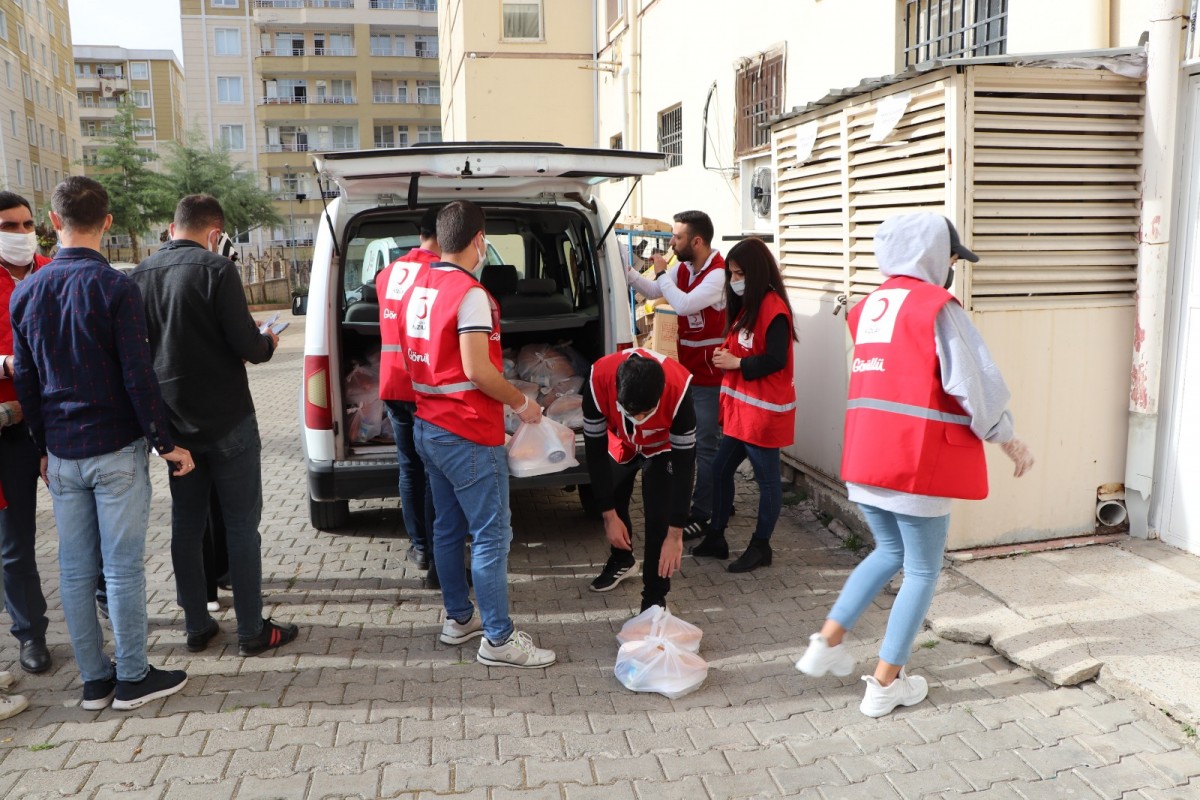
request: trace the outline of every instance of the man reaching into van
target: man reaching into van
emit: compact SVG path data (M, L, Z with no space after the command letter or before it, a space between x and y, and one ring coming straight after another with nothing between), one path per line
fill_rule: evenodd
M675 214L670 244L680 263L670 268L662 255L653 255L655 277L650 281L631 268L627 269L626 276L631 286L648 298L665 298L678 316L678 360L693 376L691 387L694 400L696 423L696 477L688 523L684 530L684 539L697 538L707 533L712 510L713 477L712 466L719 440L719 394L724 371L715 366L713 356L714 349L723 344L725 333L725 264L722 255L711 247L714 231L713 223L705 211L691 210ZM593 584L594 591L606 590Z
M391 280L385 293L399 295L400 342L416 398L415 444L431 483L436 513L432 537L447 616L439 638L444 644L459 645L483 635L476 659L485 665L540 669L555 663L555 652L536 647L527 633L515 631L509 612L507 563L511 537L507 454L504 448L504 404L512 407L524 423L540 423L542 410L503 378L498 305L473 275L486 261L483 211L470 201L454 201L437 214L436 234L443 253L441 262L410 272L408 285ZM471 604L461 555L467 534L472 537L471 568L478 609Z
M185 196L178 204L169 231L171 239L130 274L142 292L156 374L170 415L171 436L191 449L197 467L188 478L171 477L172 513L172 559L179 601L185 612L186 644L189 651L202 652L220 629L208 611L207 588L203 567L203 539L214 489L224 518L240 656L254 656L292 641L299 631L295 625L280 625L262 618L260 521L262 508L261 441L244 362L261 363L271 359L279 340L272 330L260 333L248 310L240 277L231 260L217 253L226 218L218 200L203 194Z
M417 401L405 363L404 349L400 343L401 327L399 313L402 287L412 284L416 272L426 265L439 261L441 252L436 235L437 207L430 206L419 221L419 245L388 266L376 276L375 283L380 305L380 331L382 342L379 393L386 406L394 434L399 474L398 484L402 515L410 541L408 559L427 571L426 588L439 588L431 540L434 513L431 488L422 461L417 453L413 433Z

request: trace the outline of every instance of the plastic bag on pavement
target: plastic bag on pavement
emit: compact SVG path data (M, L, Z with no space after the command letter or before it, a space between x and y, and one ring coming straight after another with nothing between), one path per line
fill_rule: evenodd
M546 415L549 419L574 430L583 430L582 396L578 394L569 394L560 397L546 408Z
M575 456L575 435L573 431L548 418L544 418L537 424L522 423L507 445L509 469L513 477L525 477L548 474L576 467L579 463Z
M699 688L707 678L708 670L707 662L699 656L684 649L663 637L653 637L621 644L614 668L614 675L625 687L633 691L658 693L672 699L677 699Z
M675 616L668 610L657 604L626 622L616 637L619 643L623 645L630 642L647 639L656 636L666 639L690 653L698 653L703 634L700 628Z

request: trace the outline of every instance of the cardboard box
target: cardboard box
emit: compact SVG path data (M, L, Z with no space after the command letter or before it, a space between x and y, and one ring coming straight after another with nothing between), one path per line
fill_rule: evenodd
M677 314L669 305L657 305L653 317L650 349L678 360Z

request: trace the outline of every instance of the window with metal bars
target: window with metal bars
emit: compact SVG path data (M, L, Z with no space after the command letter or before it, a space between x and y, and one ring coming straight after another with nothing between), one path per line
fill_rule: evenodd
M1008 0L905 0L905 66L942 58L969 57L1006 54L1007 43Z
M749 60L735 75L735 98L737 113L735 124L735 156L741 156L770 146L770 130L761 126L771 117L781 113L783 97L783 53L770 55L764 54Z
M658 114L658 150L668 155L667 161L668 169L682 165L682 105L677 105Z

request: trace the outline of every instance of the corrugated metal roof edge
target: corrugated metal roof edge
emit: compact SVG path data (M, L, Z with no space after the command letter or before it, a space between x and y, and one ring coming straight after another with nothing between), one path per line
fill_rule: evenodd
M1122 59L1145 56L1145 47L1128 47L1105 49L1016 54L952 59L937 59L910 66L902 72L880 77L865 79L855 86L832 90L824 96L803 106L796 106L790 111L769 119L761 127L768 127L857 96L863 95L942 68L983 65L1029 66L1049 62L1107 58Z

